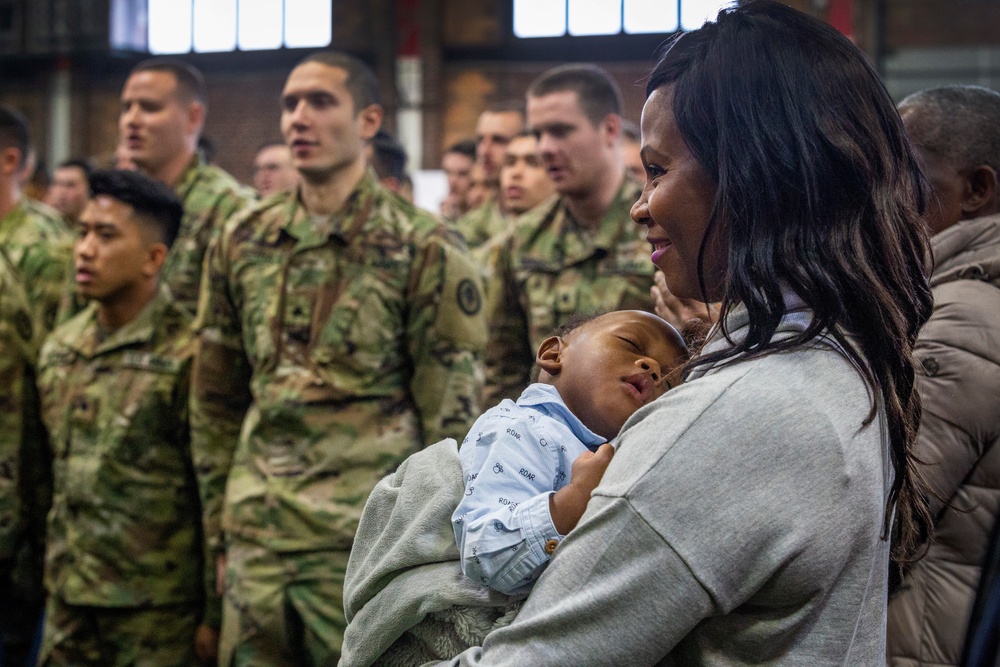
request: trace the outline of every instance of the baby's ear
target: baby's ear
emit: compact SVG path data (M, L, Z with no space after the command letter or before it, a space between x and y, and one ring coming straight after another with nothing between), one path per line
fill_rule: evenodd
M546 373L551 376L558 375L561 369L561 358L562 352L566 345L565 341L560 336L551 336L543 341L539 347L536 356L536 363L539 367L541 371Z

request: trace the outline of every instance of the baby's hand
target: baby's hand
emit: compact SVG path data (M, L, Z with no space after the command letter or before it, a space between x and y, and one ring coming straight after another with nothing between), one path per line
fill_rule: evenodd
M577 457L572 466L570 483L550 496L550 513L555 527L563 536L575 527L585 510L592 492L600 482L614 454L614 448L605 442L596 452L587 451Z
M574 485L584 491L589 499L590 494L600 482L614 454L614 448L606 443L601 445L596 452L587 451L578 456L572 465L569 485Z

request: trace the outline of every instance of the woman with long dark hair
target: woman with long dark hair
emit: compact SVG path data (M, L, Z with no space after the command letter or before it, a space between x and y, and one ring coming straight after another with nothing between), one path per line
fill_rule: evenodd
M579 525L559 547L516 620L458 659L461 664L630 665L657 664L884 665L886 601L891 536L896 557L907 559L928 518L920 500L910 450L920 413L910 354L917 332L932 310L926 272L927 238L920 216L925 187L893 102L861 50L827 25L775 2L760 1L722 12L716 22L675 39L651 73L641 125L647 184L632 212L673 295L721 304L720 323L690 367L688 382L633 415L619 436L617 452Z

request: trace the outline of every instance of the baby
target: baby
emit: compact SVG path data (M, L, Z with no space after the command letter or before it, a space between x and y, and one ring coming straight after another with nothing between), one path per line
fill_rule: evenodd
M543 341L537 352L538 380L523 392L516 403L508 399L481 415L463 442L459 454L464 475L465 496L451 517L464 574L471 580L509 595L528 592L563 537L577 524L612 457L613 448L607 444L636 410L657 398L679 381L673 373L687 358L687 350L679 333L663 319L643 311L616 311L582 321Z

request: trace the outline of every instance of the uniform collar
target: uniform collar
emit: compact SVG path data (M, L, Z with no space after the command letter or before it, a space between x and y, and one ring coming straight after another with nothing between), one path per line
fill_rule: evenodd
M103 342L98 342L97 303L90 304L81 316L79 330L68 332L63 338L66 345L85 357L90 358L125 347L136 346L152 342L163 312L170 303L171 299L166 285L161 285L153 298L134 319L114 331Z
M197 151L178 181L176 187L174 188L175 192L182 201L186 201L187 197L200 179L207 166L203 161Z
M626 174L611 203L595 230L583 229L572 216L562 196L549 206L538 210L543 217L541 224L533 225L537 233L534 240L551 239L545 243L532 243L523 258L529 263L538 266L552 264L560 266L569 266L586 260L596 255L605 256L612 253L633 223L630 216L630 209L641 193L641 187ZM562 247L556 249L555 243ZM557 233L551 234L552 228Z
M320 247L334 237L347 245L362 231L370 218L379 186L374 174L370 168L364 174L347 198L339 211L330 216L329 224L318 225L305 208L301 198L301 185L292 191L286 202L282 223L269 229L265 235L265 241L272 245L277 243L283 233L297 240L296 247Z
M517 401L517 406L535 408L552 418L562 422L569 428L576 438L585 444L588 448L593 449L607 441L606 439L587 428L579 418L569 410L558 391L554 386L542 383L533 383L524 390Z

